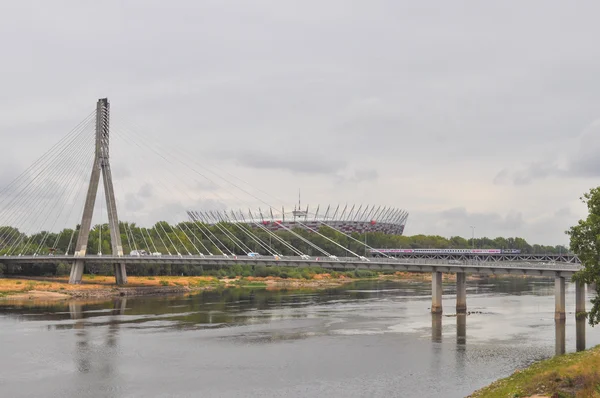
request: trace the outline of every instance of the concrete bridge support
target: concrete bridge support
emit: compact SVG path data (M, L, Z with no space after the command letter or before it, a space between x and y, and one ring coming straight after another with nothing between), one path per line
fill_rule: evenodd
M576 301L576 307L575 312L577 317L579 315L577 314L585 313L586 309L585 308L585 302L586 298L585 289L585 284L576 283L575 293Z
M565 277L560 276L556 276L555 279L555 320L563 320L566 318L565 307Z
M84 269L84 261L82 260L75 260L71 268L69 282L71 284L77 284L81 283L82 278Z
M443 292L442 285L442 272L432 272L432 299L431 312L435 314L442 314L442 296Z
M466 295L466 274L463 272L457 272L456 277L456 310L457 314L463 314L467 312Z

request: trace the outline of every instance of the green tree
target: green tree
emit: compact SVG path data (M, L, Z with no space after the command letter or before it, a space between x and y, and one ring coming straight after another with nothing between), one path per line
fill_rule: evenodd
M588 217L584 220L579 220L578 224L570 228L567 233L570 237L570 247L579 258L583 266L582 270L576 273L573 279L580 283L595 284L597 292L600 285L600 186L592 189L581 198L582 202L586 204L588 209ZM592 307L588 318L590 325L597 325L600 321L600 294L592 299Z

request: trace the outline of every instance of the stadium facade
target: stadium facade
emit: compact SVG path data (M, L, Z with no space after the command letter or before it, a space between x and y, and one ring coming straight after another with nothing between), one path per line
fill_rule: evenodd
M187 211L190 220L213 225L219 222L242 223L254 229L267 229L271 231L286 230L296 228L308 230L318 230L322 225L326 225L345 233L351 233L380 232L392 235L402 235L409 214L405 210L383 206L329 205L324 207L318 206L312 209L308 206L302 210L297 207L292 211L286 212L284 208L275 214L271 210L264 212L260 210L256 211L229 210L225 211Z

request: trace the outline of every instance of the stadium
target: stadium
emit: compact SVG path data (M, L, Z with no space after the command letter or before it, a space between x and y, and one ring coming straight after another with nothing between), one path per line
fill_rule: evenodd
M267 212L257 211L201 211L187 211L188 215L191 221L205 223L211 225L219 222L242 223L253 228L267 229L271 231L287 230L297 228L310 231L319 229L323 224L345 233L352 233L379 232L391 235L402 235L408 216L408 212L404 210L385 206L358 206L354 205L336 206L322 206L311 209L308 205L303 211L296 206L293 211L286 212L284 208L279 212L274 213L271 209Z

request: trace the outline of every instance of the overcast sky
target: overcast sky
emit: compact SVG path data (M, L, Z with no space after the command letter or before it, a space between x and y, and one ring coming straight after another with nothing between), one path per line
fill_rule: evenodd
M542 244L566 244L565 230L586 213L578 198L600 178L600 45L600 3L552 1L348 1L225 0L1 1L0 10L0 133L4 144L0 148L0 181L7 183L94 109L97 98L109 97L115 125L119 119L132 122L139 132L195 153L198 161L245 180L271 195L270 204L294 204L300 187L305 204L370 203L403 208L411 212L405 233L471 236L471 224L477 236L520 236ZM122 218L143 217L145 222L188 207L243 206L243 198L228 202L228 194L210 183L189 182L189 191L172 197L160 193L148 161L115 148L113 162Z

